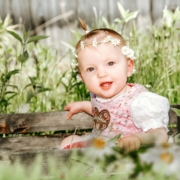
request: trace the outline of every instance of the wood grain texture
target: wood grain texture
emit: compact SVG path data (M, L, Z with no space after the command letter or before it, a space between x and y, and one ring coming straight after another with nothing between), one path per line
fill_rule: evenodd
M58 160L56 165L60 167L62 163L67 160L69 156L71 151L67 150L61 150L60 151L59 146L62 140L62 138L54 137L34 137L30 136L32 137L26 137L6 138L1 138L0 141L0 162L4 163L5 164L12 164L16 162L17 160L22 164L25 166L29 167L35 163L37 158L40 157L42 158L41 164L44 170L48 168L48 162L51 157L55 160L59 159Z
M13 19L14 23L19 23L19 19L22 19L23 22L25 22L26 27L32 29L53 18L70 10L74 10L75 14L68 19L72 22L77 21L78 17L85 18L88 24L92 24L92 18L94 22L95 15L93 11L94 6L97 10L98 14L100 14L112 22L115 18L120 17L120 14L117 6L117 2L120 2L125 9L125 10L129 9L131 11L139 10L139 14L138 18L142 19L146 17L148 22L150 21L155 22L162 18L163 13L163 9L164 9L166 5L168 9L174 10L178 6L180 6L180 0L174 0L173 1L167 0L161 0L157 1L153 0L143 0L145 1L137 0L134 1L130 0L98 0L100 1L94 0L65 0L67 1L61 0L29 0L0 0L0 16L3 20L9 13ZM66 20L54 23L58 26L62 27L67 25ZM145 21L143 22L148 24Z
M48 169L48 161L49 157L60 160L56 166L61 166L63 162L67 160L71 152L72 151L66 150L60 150L59 148L60 144L64 137L56 135L50 136L27 136L7 138L0 138L0 162L7 163L13 163L19 160L23 165L28 166L32 165L35 161L38 156L41 155L43 160L42 165L43 169ZM92 129L92 117L89 115L84 113L80 113L73 116L72 120L67 120L66 118L68 111L59 111L57 112L34 113L22 114L16 114L0 115L0 128L1 134L4 130L8 133L13 133L15 134L24 132L28 133L29 132L39 132L52 131L65 130L88 129ZM170 124L178 124L178 128L171 129L173 135L174 134L180 131L179 127L180 119L173 110L170 110L169 114L170 118ZM180 105L172 105L171 107L180 109Z
M71 120L67 120L66 118L67 114L67 111L59 111L55 112L35 113L20 114L16 114L0 115L0 133L7 133L5 134L12 133L18 133L39 132L56 131L63 130L68 130L87 129L91 129L92 127L92 117L84 113L80 113L73 116Z
M89 115L85 113L79 113L73 116L71 120L66 119L68 111L58 111L56 112L32 113L20 114L14 114L0 115L0 132L1 134L6 133L4 134L15 133L25 133L40 132L57 131L85 129L90 129L92 128L92 124L93 118ZM169 124L177 124L178 126L178 131L180 131L180 122L179 118L176 114L171 108L169 114L170 120ZM173 105L170 107L179 108L180 110L180 105ZM177 128L176 127L173 131L174 134L176 130L177 132Z

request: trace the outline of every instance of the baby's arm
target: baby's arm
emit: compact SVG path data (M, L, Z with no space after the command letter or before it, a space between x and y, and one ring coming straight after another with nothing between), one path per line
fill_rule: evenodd
M119 139L118 144L121 148L125 149L127 152L139 149L140 146L143 145L157 143L159 144L168 142L168 136L166 132L165 128L157 128L155 129L151 129L145 133L144 132L140 133L136 133L136 134Z
M168 134L167 136L169 118L168 114L170 106L167 98L161 96L154 93L148 92L141 92L131 103L130 110L132 117L133 120L136 127L142 129L143 133L137 133L127 137L121 138L118 142L119 146L129 151L138 149L141 145L151 144L156 143L164 143L168 142Z
M80 101L78 102L72 102L65 106L64 109L65 111L69 111L67 117L69 119L75 114L81 112L85 112L91 115L92 115L92 106L90 101Z

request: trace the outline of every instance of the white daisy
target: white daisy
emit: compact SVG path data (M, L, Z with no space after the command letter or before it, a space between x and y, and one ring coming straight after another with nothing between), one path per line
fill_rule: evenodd
M174 144L170 146L169 144L164 144L161 146L156 146L148 150L144 153L139 155L140 157L140 159L143 163L152 164L152 170L157 173L162 170L162 166L164 169L164 173L165 171L166 175L170 175L174 173L176 173L180 171L180 152L178 151L178 147L176 150L176 146L178 146Z
M92 160L94 160L104 158L105 155L109 155L114 154L114 152L113 148L115 145L115 141L118 141L115 139L109 140L109 137L108 139L104 137L99 136L95 136L94 138L93 134L90 138L91 138L91 145L90 147L86 149L86 151L85 155L90 158L94 157L93 158Z
M123 46L122 49L123 56L124 54L126 56L128 54L129 48L128 46Z
M121 43L120 39L114 38L116 39L112 39L111 42L112 44L116 46L120 45L120 41Z
M133 50L127 46L124 46L123 45L122 50L123 55L124 55L128 58L132 58L130 59L135 60L136 59L134 55L134 50Z

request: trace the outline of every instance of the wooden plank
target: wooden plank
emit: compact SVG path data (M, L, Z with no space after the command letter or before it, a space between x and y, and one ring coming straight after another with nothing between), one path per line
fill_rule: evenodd
M42 157L42 161L41 163L43 170L49 169L48 168L48 161L51 158L58 161L56 161L56 167L61 167L69 158L72 152L76 151L76 149L68 150L61 150L59 149L59 145L62 139L63 138L56 138L58 137L53 138L45 137L19 137L17 138L6 138L0 139L0 162L6 164L12 164L16 162L17 160L24 166L30 167L34 163L36 162L36 158L40 156ZM139 148L153 147L152 146L154 145L151 144L149 145L144 145ZM89 149L83 149L86 151Z
M5 134L12 133L18 133L39 132L52 131L67 130L84 129L88 129L92 128L92 117L88 115L85 113L80 113L73 116L71 120L66 119L68 111L58 111L56 112L51 112L37 113L17 114L0 115L0 134L7 133Z
M66 111L58 111L56 112L32 113L22 114L16 114L0 115L0 134L16 133L20 133L39 132L56 131L67 130L86 129L90 129L92 128L92 124L93 118L89 115L85 113L80 113L73 116L71 120L67 120L66 117L68 112ZM175 112L171 110L170 110L169 114L170 118L170 120L169 124L175 124L179 123L178 118ZM172 105L171 107L179 108L180 110L180 105ZM174 134L177 130L177 128L174 128L173 133ZM179 124L178 128L179 132L180 130Z
M119 16L119 14L117 6L117 2L119 2L123 5L125 9L129 9L131 11L142 9L145 12L146 7L147 3L148 5L147 0L143 1L144 2L139 4L140 0L105 0L101 1L93 0L90 1L86 0L75 0L73 1L69 0L63 1L65 0L50 0L43 0L45 1L39 0L0 0L0 15L3 19L8 15L6 14L11 14L15 23L19 23L19 19L20 15L30 27L35 27L39 26L43 22L47 21L56 16L62 13L62 7L65 5L66 12L70 10L74 10L76 15L71 17L71 21L74 22L79 16L83 14L81 17L88 21L93 17L93 12L92 8L93 6L97 8L98 12L102 11L103 16L104 16L110 20L113 20L114 18ZM154 22L162 18L162 10L164 9L165 5L173 11L177 6L180 6L180 0L165 0L167 1L161 0L158 1L152 0L149 1L152 2L152 10L150 16L152 15ZM64 25L64 22L60 22L59 25ZM145 8L141 8L144 4ZM144 14L140 14L141 18ZM61 8L60 6L61 3ZM94 17L93 20L94 22Z
M51 158L55 159L54 160L58 159L56 166L61 166L62 163L68 158L70 154L69 150L64 151L59 149L59 146L62 140L62 138L56 137L34 137L30 136L32 137L26 137L6 138L0 138L0 162L6 164L12 164L16 162L17 160L22 164L27 167L33 165L31 164L35 163L37 157L41 156L42 160L41 165L45 171L48 167L48 160Z
M63 138L62 137L54 136L49 137L45 136L22 136L24 137L0 138L0 152L4 151L8 153L16 153L16 154L32 152L33 153L37 153L41 151L52 150L60 150L59 147L61 142Z

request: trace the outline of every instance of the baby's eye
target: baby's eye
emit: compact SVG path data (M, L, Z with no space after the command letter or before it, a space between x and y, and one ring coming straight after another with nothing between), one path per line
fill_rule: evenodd
M88 67L90 68L86 68L88 69L86 70L90 72L94 70L94 68L93 67Z
M109 67L110 66L112 66L116 63L112 61L108 62Z

